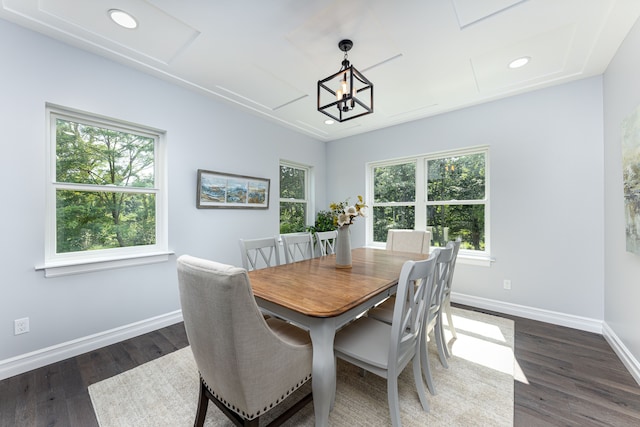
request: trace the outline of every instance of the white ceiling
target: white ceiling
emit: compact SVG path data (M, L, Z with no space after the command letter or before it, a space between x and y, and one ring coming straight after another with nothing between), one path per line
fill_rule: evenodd
M204 93L323 141L333 140L544 87L602 74L618 47L640 15L640 0L270 0L2 0L1 17L65 42ZM374 114L341 123L325 125L326 116L317 111L317 81L339 71L343 55L337 43L345 37L354 41L348 60L374 84ZM108 9L123 9L136 17L140 26L133 31L118 27L108 18ZM508 68L509 61L522 56L532 57L528 66L513 70Z

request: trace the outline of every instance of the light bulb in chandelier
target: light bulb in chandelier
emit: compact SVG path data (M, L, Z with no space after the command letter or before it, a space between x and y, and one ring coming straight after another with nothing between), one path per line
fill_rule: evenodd
M355 97L357 93L357 90L355 86L355 82L351 82L351 87L349 87L347 80L347 72L345 72L344 76L340 82L340 88L336 91L337 107L339 111L347 112L355 108Z

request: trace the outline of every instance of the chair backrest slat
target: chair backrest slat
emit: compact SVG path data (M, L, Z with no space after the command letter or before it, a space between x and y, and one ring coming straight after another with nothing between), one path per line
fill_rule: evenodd
M313 244L313 239L311 233L291 233L289 234L282 234L281 236L283 243L286 264L302 260L309 259L314 257Z
M268 237L270 238L248 239L240 239L240 244L242 263L243 267L249 271L257 269L280 265L280 255L277 241L275 237Z
M320 250L320 255L324 256L335 253L335 242L337 238L337 230L332 231L318 232L315 233L316 243Z
M426 316L425 320L427 325L427 331L431 328L435 322L443 300L444 292L449 275L450 268L453 255L453 247L438 248L439 255L437 261L433 288L431 290L431 294L428 299L429 303L426 309Z
M445 297L449 295L451 291L453 277L455 269L458 254L461 244L461 240L459 238L454 241L447 242L447 248L451 247L453 250L452 258L450 263L447 280L443 292Z

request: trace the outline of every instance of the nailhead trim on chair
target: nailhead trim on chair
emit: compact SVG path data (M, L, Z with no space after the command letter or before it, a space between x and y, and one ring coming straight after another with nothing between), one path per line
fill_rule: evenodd
M225 406L243 417L247 420L252 420L258 417L263 413L265 413L281 402L287 397L304 384L311 378L311 374L305 377L302 381L298 383L283 395L274 402L270 403L269 406L264 408L263 411L258 411L254 414L247 414L243 411L241 411L232 404L224 399L207 384L202 377L200 373L200 379L207 389L218 401L222 402Z

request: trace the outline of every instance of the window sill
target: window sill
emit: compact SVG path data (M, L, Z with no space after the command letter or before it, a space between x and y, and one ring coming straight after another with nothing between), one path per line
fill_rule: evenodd
M457 263L469 265L479 266L486 267L491 267L491 265L496 259L486 256L474 256L462 254L459 253L457 259Z
M164 262L168 261L170 255L174 254L173 250L165 252L160 252L145 254L135 255L119 258L104 258L97 260L79 260L51 263L35 267L36 271L44 270L44 276L48 278L79 274L118 268L134 266Z

